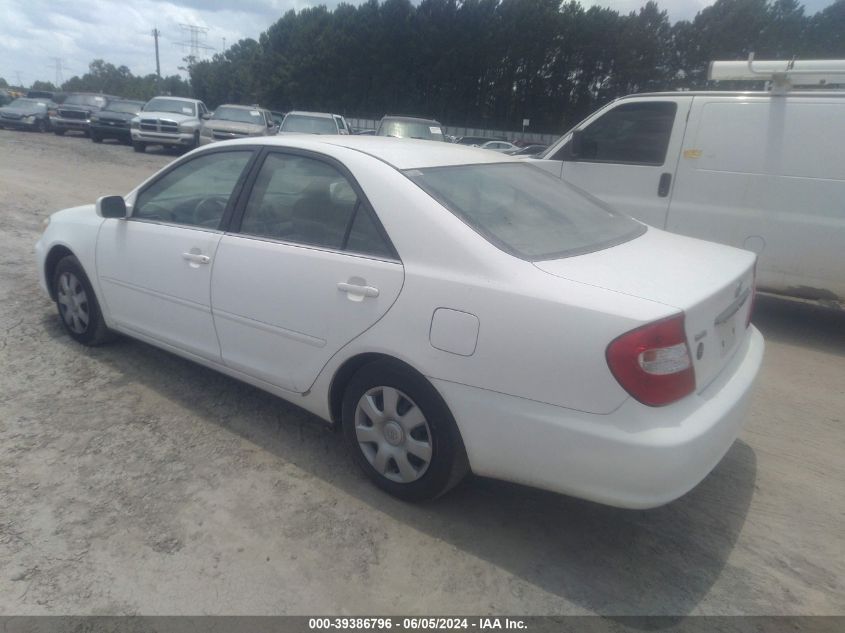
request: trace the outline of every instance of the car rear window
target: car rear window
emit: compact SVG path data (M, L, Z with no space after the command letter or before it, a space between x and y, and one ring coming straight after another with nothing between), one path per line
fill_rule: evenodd
M410 170L405 172L410 179L497 247L519 258L534 261L572 256L603 249L630 240L646 231L645 225L614 211L595 198L536 167L521 162L454 166Z
M389 136L401 138L410 138L427 140L444 141L441 125L436 121L412 121L384 119L381 123L377 132L378 136Z

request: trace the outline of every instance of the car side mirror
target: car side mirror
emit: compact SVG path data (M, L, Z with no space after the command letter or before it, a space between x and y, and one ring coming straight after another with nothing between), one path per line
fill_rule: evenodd
M203 120L208 120L212 117L211 113L204 113L199 117Z
M100 197L96 202L96 211L99 216L103 218L127 218L127 208L125 200L122 196L114 195Z

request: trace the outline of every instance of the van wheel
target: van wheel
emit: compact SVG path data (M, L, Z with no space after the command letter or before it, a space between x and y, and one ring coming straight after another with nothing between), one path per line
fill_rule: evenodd
M71 255L60 260L56 267L52 281L54 294L63 326L69 335L78 342L90 346L95 346L106 342L114 338L114 334L107 328L94 292L89 280L77 258Z
M144 153L146 149L146 144L142 142L134 142L132 143L134 151L140 153Z
M345 390L342 407L342 424L345 438L355 460L365 473L378 487L395 496L408 501L417 501L435 498L445 493L460 482L469 470L463 443L454 418L440 395L424 377L396 361L384 360L366 365L355 374Z

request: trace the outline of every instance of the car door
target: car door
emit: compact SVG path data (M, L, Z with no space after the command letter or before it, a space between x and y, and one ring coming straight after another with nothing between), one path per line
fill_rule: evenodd
M599 112L577 128L580 138L577 143L573 143L573 134L568 135L549 156L548 160L539 161L535 164L559 176L564 180L585 190L603 200L615 208L647 223L661 228L665 226L674 177L683 136L690 99L685 97L652 97L640 99L626 99Z
M378 321L397 299L404 280L404 269L379 222L356 182L340 164L316 153L269 150L249 186L252 190L237 214L236 229L225 234L218 245L211 289L212 310L225 364L269 384L294 392L303 392L310 388L323 366L338 350Z
M97 272L103 298L112 322L118 328L150 337L206 359L220 361L220 351L213 325L209 298L211 271L222 232L221 227L234 200L246 167L254 153L250 148L226 151L212 150L178 163L138 191L128 202L131 206L127 219L104 219L97 240Z

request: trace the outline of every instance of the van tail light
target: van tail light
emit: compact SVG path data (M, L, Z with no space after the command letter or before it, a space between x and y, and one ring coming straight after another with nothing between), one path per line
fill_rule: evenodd
M623 388L638 401L650 406L662 406L677 401L695 390L695 375L684 327L684 313L637 328L620 336L610 343L606 351L607 362L612 373Z
M753 270L753 275L751 289L750 305L748 310L746 324L746 330L751 324L752 316L755 305L756 295L756 274L757 260L755 259Z

